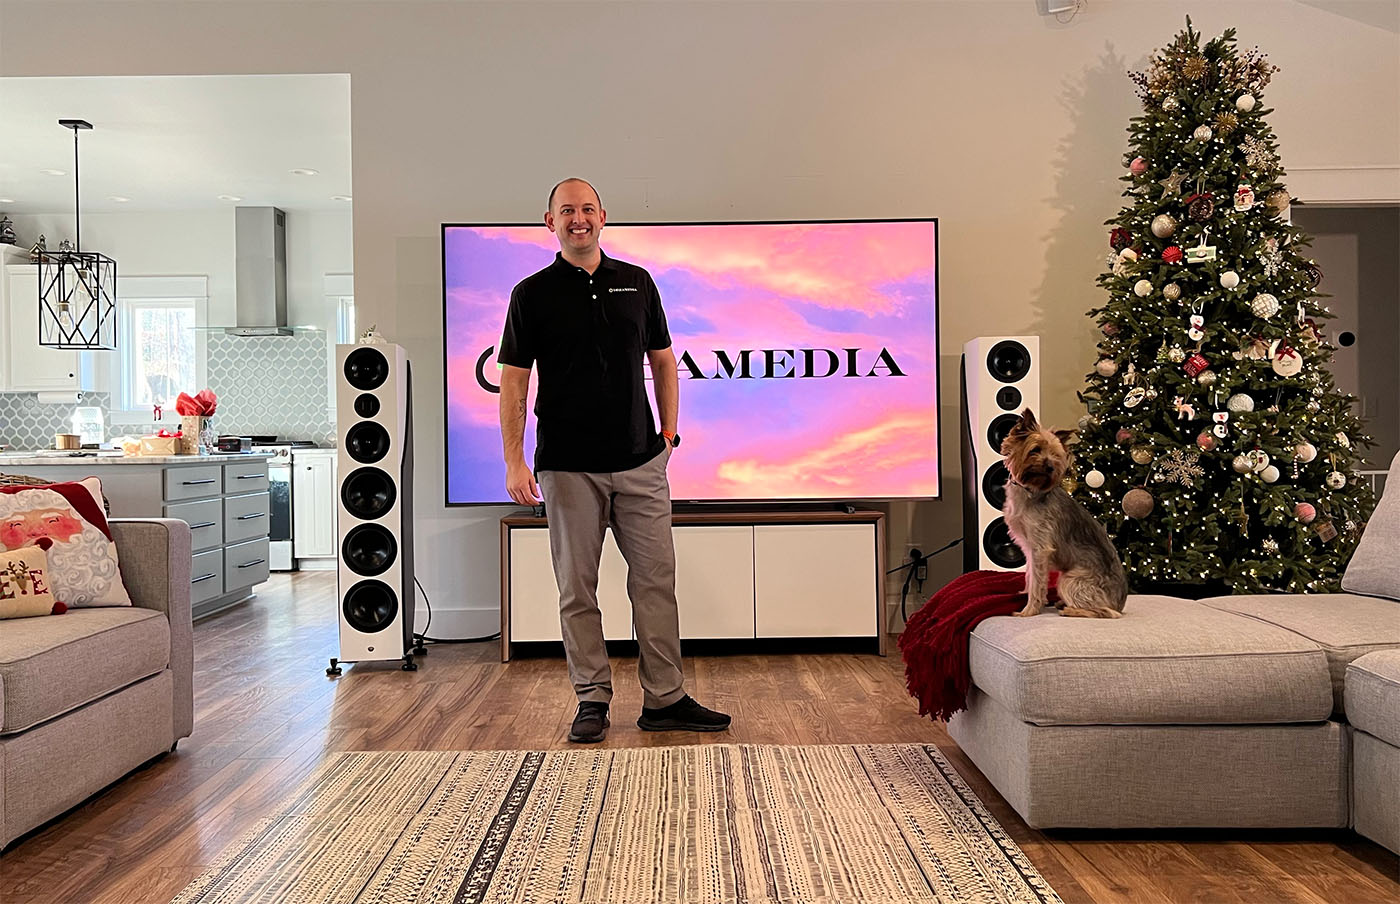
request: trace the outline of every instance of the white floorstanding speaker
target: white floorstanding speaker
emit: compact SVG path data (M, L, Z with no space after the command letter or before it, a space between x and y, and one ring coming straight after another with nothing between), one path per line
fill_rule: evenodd
M340 675L340 662L402 660L404 670L415 670L413 629L415 602L412 531L413 466L410 365L404 348L390 344L337 345L337 418L339 487L337 497L339 657L331 659L327 675Z
M978 337L965 344L961 368L961 463L963 479L964 571L983 570L1013 570L1025 567L1024 557L1010 536L1001 512L1008 474L999 447L1026 406L1040 414L1040 369L1038 336L1005 337Z

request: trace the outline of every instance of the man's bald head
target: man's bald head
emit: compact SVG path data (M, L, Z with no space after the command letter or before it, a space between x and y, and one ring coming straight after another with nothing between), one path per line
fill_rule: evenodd
M547 210L554 212L553 206L556 194L561 186L571 183L577 183L586 186L593 193L599 209L602 209L601 199L596 189L588 181L581 178L573 177L561 181L554 186L549 195Z

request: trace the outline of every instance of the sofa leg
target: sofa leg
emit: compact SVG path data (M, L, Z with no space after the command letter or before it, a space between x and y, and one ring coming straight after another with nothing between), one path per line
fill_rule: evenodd
M178 738L172 743L169 753L175 753L178 745Z

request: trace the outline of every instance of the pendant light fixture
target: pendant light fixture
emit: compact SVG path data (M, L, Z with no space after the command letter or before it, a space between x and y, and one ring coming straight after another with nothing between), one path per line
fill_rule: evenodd
M39 345L58 349L114 350L117 346L116 292L116 262L103 254L82 250L80 235L80 205L78 159L78 132L94 128L88 121L76 119L60 119L59 125L74 131L75 240L72 247L39 253L37 263L39 270Z

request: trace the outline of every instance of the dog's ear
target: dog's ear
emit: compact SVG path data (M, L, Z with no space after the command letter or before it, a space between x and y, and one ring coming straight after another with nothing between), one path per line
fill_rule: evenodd
M1067 447L1076 434L1075 429L1061 429L1053 431L1054 435L1059 439L1062 444Z
M1018 426L1027 431L1032 432L1040 429L1035 415L1031 409L1027 406L1022 412Z

